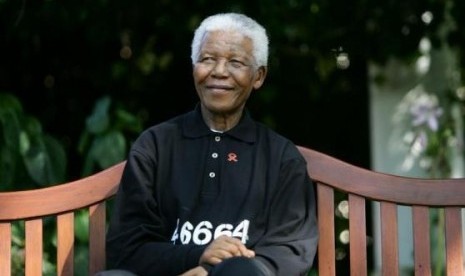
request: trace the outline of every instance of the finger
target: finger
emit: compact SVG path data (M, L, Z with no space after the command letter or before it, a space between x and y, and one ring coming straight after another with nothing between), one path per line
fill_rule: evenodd
M246 248L246 247L239 239L227 236L221 236L216 240L218 240L216 246L221 247L226 250L230 252L235 256L253 257L255 256L255 252Z
M213 265L216 265L222 262L223 260L224 259L214 256L210 256L212 257L209 257L203 260L200 264L205 263Z
M255 256L255 252L251 250L250 250L239 240L235 238L231 238L227 240L227 242L235 246L236 248L239 252L235 252L235 256L253 257Z
M234 255L228 250L223 249L222 247L217 247L219 248L207 248L201 256L199 262L202 263L216 264L218 260L222 260L233 257Z
M244 246L238 248L240 253L240 256L247 257L249 257L250 258L255 256L255 252L252 250L248 249Z
M255 251L248 249L247 248L247 252L243 255L250 258L256 257L255 256Z

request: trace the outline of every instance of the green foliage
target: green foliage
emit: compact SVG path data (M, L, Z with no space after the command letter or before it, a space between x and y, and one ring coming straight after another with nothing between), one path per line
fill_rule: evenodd
M77 276L86 276L88 273L88 259L89 251L88 246L89 238L89 214L88 210L81 210L75 213L74 229L76 236L74 252L75 257L74 260L75 264L74 269L74 274Z
M84 176L92 173L96 168L103 169L122 161L125 159L127 151L127 142L125 138L124 132L127 131L138 133L142 130L142 123L137 117L119 107L111 110L111 98L107 96L97 101L93 113L87 117L86 123L86 127L81 136L78 149L81 154L85 155L85 159L82 173Z
M2 190L11 190L30 189L39 186L47 186L64 181L67 157L63 147L58 140L43 132L42 127L38 120L24 112L21 104L17 98L9 94L0 94L0 181ZM96 103L94 111L86 120L86 127L81 136L79 152L85 156L85 162L82 174L87 175L91 173L96 169L103 169L123 160L127 152L127 136L125 132L138 133L142 130L142 123L140 119L117 105L113 109L111 97L104 97ZM88 237L89 226L88 211L83 210L75 214L75 231L76 235L75 248L75 275L87 275ZM43 275L55 275L56 229L56 221L51 219L44 219L44 250ZM14 275L24 275L24 222L17 222L12 225L12 270Z
M0 94L0 176L1 190L20 189L24 189L38 186L45 186L60 183L65 179L66 161L66 155L62 146L56 139L44 133L40 122L35 118L24 113L21 104L17 98L8 94Z
M12 225L12 242L11 249L12 249L11 253L12 257L12 270L18 275L25 275L24 266L24 245L25 247L24 238L24 222L18 222L13 224Z

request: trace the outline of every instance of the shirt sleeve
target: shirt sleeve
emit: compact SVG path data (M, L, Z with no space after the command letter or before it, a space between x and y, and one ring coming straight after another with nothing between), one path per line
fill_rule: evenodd
M107 260L108 268L115 269L125 269L140 275L177 275L198 265L199 259L205 247L189 245L176 245L170 242L172 229L166 229L166 224L159 210L154 188L157 170L156 161L147 157L140 151L133 149L129 155L117 195L107 236Z
M306 275L310 269L316 252L318 240L318 231L316 218L314 188L312 183L307 173L306 164L304 158L294 158L284 163L281 168L279 180L279 188L275 194L274 198L270 205L271 206L266 233L254 248L257 258L261 261L272 271L277 275Z

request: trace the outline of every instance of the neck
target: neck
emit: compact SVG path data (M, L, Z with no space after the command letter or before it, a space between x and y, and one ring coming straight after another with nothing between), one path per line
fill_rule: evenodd
M202 116L205 122L210 129L222 132L228 131L238 124L240 119L242 115L242 110L239 111L231 114L215 113L213 113L202 107Z

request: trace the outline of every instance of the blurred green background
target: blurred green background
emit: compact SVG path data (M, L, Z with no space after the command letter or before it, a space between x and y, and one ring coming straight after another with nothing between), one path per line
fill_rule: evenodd
M269 73L264 86L250 98L249 107L254 118L265 123L297 144L304 145L366 168L370 167L369 100L368 68L371 63L382 66L392 57L411 64L419 55L419 42L425 35L431 40L433 48L439 48L446 43L457 51L461 75L465 75L464 30L465 20L460 11L465 10L465 0L390 0L378 1L308 0L208 1L204 0L182 1L159 0L155 1L104 0L84 1L54 1L0 0L0 190L18 190L51 185L84 176L123 160L131 143L143 129L192 109L197 101L191 77L190 45L194 29L205 16L220 12L241 12L253 17L267 29L270 39ZM344 267L347 258L341 257L340 266ZM447 32L442 31L446 22L449 26Z

